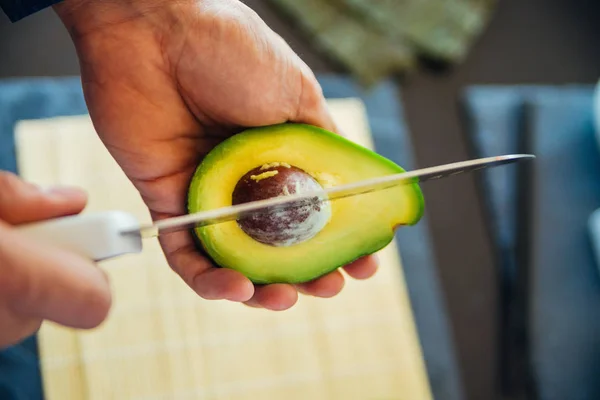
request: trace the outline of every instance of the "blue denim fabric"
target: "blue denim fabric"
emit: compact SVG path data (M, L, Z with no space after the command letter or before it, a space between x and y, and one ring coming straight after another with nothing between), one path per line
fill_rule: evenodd
M5 400L35 400L42 399L43 395L40 371L38 363L38 356L36 339L34 335L19 344L10 348L0 352L0 399Z

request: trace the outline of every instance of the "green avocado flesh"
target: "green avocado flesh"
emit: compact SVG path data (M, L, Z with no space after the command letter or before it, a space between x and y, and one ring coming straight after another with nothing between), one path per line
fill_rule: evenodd
M393 241L395 228L405 225L414 225L421 219L424 209L423 195L417 183L336 200L302 214L267 216L253 222L232 221L194 229L194 232L203 248L217 265L239 271L257 284L307 282L326 274L363 256L377 252ZM289 123L245 130L219 144L206 156L198 167L191 181L187 200L189 213L214 209L252 200L296 193L320 186L329 187L374 177L404 172L402 168L391 161L341 136L313 126Z

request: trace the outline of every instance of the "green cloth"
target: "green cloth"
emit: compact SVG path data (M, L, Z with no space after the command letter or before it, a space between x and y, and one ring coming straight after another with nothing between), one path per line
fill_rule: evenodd
M365 84L370 85L391 74L404 73L416 69L419 56L446 63L456 63L462 61L470 46L486 25L497 0L269 0L273 6L308 34L314 47L323 54L346 68Z

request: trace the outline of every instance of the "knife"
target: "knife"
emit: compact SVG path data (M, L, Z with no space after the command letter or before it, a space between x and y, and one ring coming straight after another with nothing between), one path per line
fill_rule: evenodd
M137 218L128 212L113 210L75 215L19 225L16 231L35 240L74 252L94 261L102 261L127 254L140 253L143 249L143 239L156 237L163 234L236 220L259 213L267 213L305 206L316 201L330 201L392 188L399 185L424 182L482 169L533 159L536 157L530 154L510 154L451 163L397 174L381 176L322 189L256 201L164 219L146 225L140 224Z

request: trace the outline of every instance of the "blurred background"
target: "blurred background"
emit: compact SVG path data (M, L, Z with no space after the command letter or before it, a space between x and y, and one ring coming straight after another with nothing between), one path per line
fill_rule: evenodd
M595 132L594 97L596 80L600 77L600 3L592 0L491 0L407 2L245 0L251 7L302 56L323 81L325 94L343 90L344 84L366 97L374 114L369 114L373 131L386 122L384 131L406 136L385 152L396 152L399 164L416 168L502 153L534 153L539 158L533 163L425 184L426 219L418 234L402 232L398 240L404 256L406 279L433 394L440 399L600 399L600 281L595 253L598 239L592 214L600 205L600 146ZM47 76L71 76L79 74L75 52L64 28L49 9L13 24L0 15L0 79ZM378 120L378 105L396 106L392 118Z

